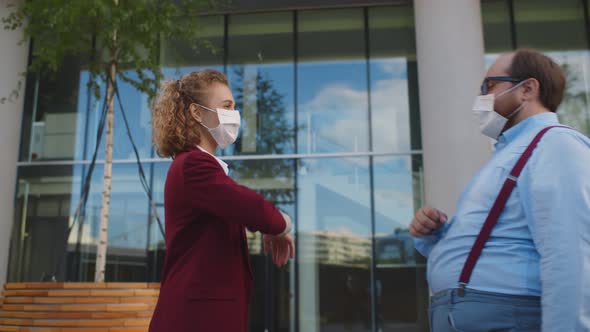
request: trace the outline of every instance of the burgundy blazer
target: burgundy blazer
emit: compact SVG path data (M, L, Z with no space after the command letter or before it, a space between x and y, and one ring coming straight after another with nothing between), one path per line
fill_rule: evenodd
M149 332L247 332L249 296L252 285L252 274L245 232L245 226L250 230L275 235L282 233L288 227L280 212L260 195L249 189L236 183L227 176L215 158L199 149L195 148L177 155L168 172L164 190L166 255L162 275L160 295L149 328Z

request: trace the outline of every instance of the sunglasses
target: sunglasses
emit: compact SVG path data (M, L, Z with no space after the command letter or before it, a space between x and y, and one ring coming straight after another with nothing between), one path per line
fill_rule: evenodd
M482 95L487 95L489 90L493 88L498 82L510 82L515 84L518 83L522 82L523 80L508 76L492 76L484 78L480 88L481 94Z

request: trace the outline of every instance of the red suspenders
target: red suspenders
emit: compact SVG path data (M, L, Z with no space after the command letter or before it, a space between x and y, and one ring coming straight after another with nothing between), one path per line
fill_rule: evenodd
M505 181L484 223L463 267L459 280L459 296L463 296L465 288L469 281L478 259L486 243L490 236L492 230L499 218L522 170L531 156L533 151L545 133L555 127L570 128L565 126L550 126L540 131L534 138L519 159Z

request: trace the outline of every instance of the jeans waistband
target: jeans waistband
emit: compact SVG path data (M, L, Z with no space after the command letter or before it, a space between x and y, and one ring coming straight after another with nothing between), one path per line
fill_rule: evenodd
M503 304L511 304L529 306L540 306L540 297L538 296L516 295L491 292L476 290L468 288L465 289L463 296L458 296L458 287L437 292L431 298L431 304L432 306L444 304L450 304L465 301L476 301Z

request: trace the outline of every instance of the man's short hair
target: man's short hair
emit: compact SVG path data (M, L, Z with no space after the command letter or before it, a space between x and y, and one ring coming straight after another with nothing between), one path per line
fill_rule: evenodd
M516 50L510 67L508 71L512 77L523 80L531 78L535 78L539 83L539 99L543 106L554 113L563 99L566 79L563 69L549 57L535 50L523 48Z

